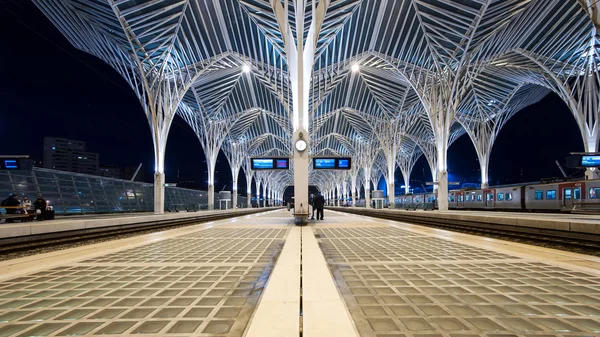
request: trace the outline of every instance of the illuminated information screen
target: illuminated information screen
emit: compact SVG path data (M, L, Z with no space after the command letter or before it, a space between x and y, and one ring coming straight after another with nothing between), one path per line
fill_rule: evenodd
M251 158L251 170L289 170L289 158Z
M32 166L32 160L26 158L12 157L2 157L0 160L0 170L31 170Z
M313 169L321 170L325 169L334 170L347 170L351 169L351 158L347 157L341 158L337 158L334 157L330 158L313 158Z
M584 167L600 167L600 155L584 155L583 157L582 155L581 165Z

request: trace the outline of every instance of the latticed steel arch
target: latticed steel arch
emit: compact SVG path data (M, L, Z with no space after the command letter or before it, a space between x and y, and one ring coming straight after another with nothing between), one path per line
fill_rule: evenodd
M598 151L600 102L598 5L588 0L332 0L326 1L212 0L202 1L180 0L33 0L76 48L94 55L108 63L126 79L138 97L151 127L155 150L156 178L155 209L160 211L166 141L174 114L179 113L197 134L207 156L208 171L221 148L227 154L233 169L246 164L250 154L290 156L298 101L306 99L308 106L307 128L311 137L309 154L351 154L367 173L350 172L348 180L356 181L359 174L367 181L374 164L367 168L360 142L377 146L378 170L391 181L397 163L405 177L420 154L426 157L443 193L447 187L447 149L456 138L467 132L475 147L484 173L494 140L506 121L522 108L538 101L549 91L555 92L566 102L579 126L586 150ZM298 75L297 50L308 50L306 72ZM242 144L252 149L243 160L233 155ZM309 92L301 94L297 81L301 77ZM442 192L440 207L445 208L445 198Z

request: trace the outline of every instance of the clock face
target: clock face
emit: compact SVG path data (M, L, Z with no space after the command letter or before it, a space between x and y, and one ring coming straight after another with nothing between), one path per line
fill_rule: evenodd
M305 150L307 148L307 144L306 141L302 140L298 140L295 144L296 149L301 152Z

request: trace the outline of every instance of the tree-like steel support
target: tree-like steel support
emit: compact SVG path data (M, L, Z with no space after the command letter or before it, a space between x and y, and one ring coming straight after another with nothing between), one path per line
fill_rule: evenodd
M224 138L255 144L246 154L293 156L296 215L307 210L309 178L320 181L324 189L340 198L339 186L326 184L325 175L309 173L308 154L353 155L359 171L350 171L351 192L354 205L357 179L365 187L366 199L370 202L370 184L376 171L384 176L390 192L394 190L394 173L397 162L408 187L412 168L421 151L426 156L439 192L439 209L447 209L447 150L454 140L467 131L476 149L482 173L482 186L487 186L489 159L495 139L508 118L552 89L567 103L579 126L586 152L598 152L600 95L598 30L599 4L592 0L504 1L499 12L498 2L445 0L367 1L352 0L290 1L245 0L233 1L89 1L33 0L76 48L101 58L125 78L143 106L152 133L155 159L155 213L164 212L164 168L166 141L175 112L180 113L198 135L206 156L210 204L214 204L214 169ZM278 178L290 183L293 176L274 174L267 180L257 178L257 194L272 200L278 198ZM354 139L376 139L371 151L382 151L385 160L366 162L354 145ZM301 135L309 142L309 150L303 155L292 148ZM235 199L239 159L227 155L232 169ZM191 20L195 13L203 13L203 20ZM251 187L252 174L246 166L246 176ZM241 35L249 43L238 43Z

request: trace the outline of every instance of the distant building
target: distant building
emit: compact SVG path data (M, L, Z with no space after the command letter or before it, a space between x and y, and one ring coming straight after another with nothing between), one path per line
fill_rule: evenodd
M95 175L99 174L99 154L92 152L85 152L86 143L82 141L71 140L60 138L44 137L44 158L43 160L44 168Z
M122 178L122 174L121 169L118 168L113 166L100 166L99 169L99 175L105 177L120 179Z

